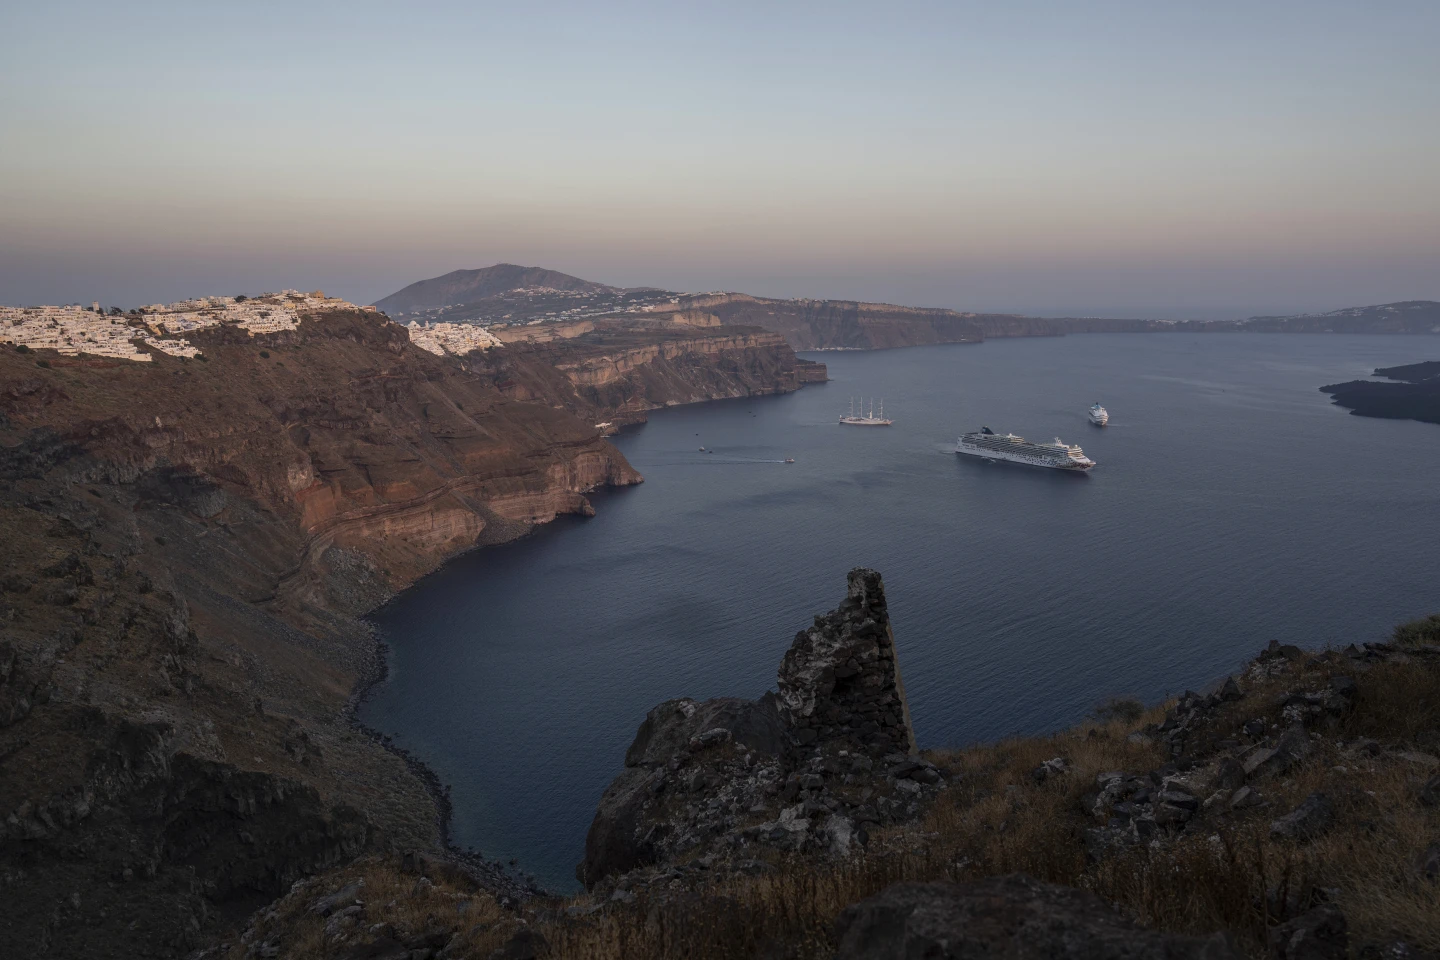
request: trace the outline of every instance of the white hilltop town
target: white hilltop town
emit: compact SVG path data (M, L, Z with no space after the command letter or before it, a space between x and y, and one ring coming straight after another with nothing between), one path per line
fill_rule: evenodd
M406 327L411 341L418 347L438 355L453 354L464 354L474 350L484 350L504 345L483 326L463 323L411 321Z
M155 351L178 357L195 357L200 351L186 336L206 328L228 324L246 330L251 336L294 330L307 314L336 310L378 311L374 306L359 306L316 290L309 293L288 290L251 297L214 296L142 307L125 314L114 308L107 314L96 301L87 307L77 304L58 306L0 307L0 341L35 350L50 349L66 356L88 355L141 362L151 362ZM412 323L404 328L415 345L437 355L458 354L500 346L502 342L478 325L447 323Z

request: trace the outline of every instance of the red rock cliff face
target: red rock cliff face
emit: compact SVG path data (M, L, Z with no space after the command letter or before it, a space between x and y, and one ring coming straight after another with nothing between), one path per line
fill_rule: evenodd
M296 331L254 338L230 328L199 336L205 361L161 356L146 364L0 349L0 711L0 753L11 776L0 777L0 875L25 879L6 888L0 939L26 956L147 957L185 955L234 916L234 904L273 899L298 877L376 847L432 847L440 836L432 800L403 762L348 725L344 705L374 662L376 642L355 616L464 548L513 538L560 513L588 512L587 491L642 479L594 425L601 419L638 419L655 406L794 389L815 375L774 332L713 326L607 323L544 343L518 343L467 358L435 357L412 346L403 328L360 312L308 317Z
M306 557L335 543L380 557L397 583L412 579L455 551L474 543L494 517L532 522L586 509L583 493L603 485L639 482L639 475L591 427L549 404L517 402L466 372L461 363L413 349L403 329L366 314L331 314L259 343L239 331L218 331L200 341L209 362L160 357L148 364L54 360L53 371L25 370L18 380L51 383L51 392L31 391L34 402L13 404L9 413L14 430L50 428L79 444L118 477L138 476L162 467L203 477L227 495L252 500L269 512L290 518L306 539Z

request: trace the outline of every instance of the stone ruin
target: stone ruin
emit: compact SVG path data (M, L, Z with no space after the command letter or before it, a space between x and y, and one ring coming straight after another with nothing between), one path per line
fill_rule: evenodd
M873 570L858 567L849 573L847 597L834 612L816 616L814 626L799 632L782 661L778 675L780 707L797 744L861 752L878 757L898 752L909 756L917 753L908 705L894 646L881 575Z
M625 768L604 792L587 836L585 857L576 876L591 889L603 879L707 849L728 858L743 857L753 843L788 850L821 850L842 858L877 825L915 817L928 797L945 786L944 772L918 757L880 575L871 569L851 570L846 597L835 611L815 617L814 625L799 632L779 667L778 692L755 699L670 700L650 710L625 757Z

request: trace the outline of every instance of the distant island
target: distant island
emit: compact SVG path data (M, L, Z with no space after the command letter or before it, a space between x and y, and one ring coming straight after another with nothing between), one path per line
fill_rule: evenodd
M1354 415L1391 419L1409 419L1440 424L1440 361L1427 361L1419 363L1376 369L1373 375L1393 381L1388 383L1369 380L1358 380L1323 386L1319 390L1332 396L1334 404L1349 408Z
M680 319L682 323L758 327L781 334L794 350L864 350L946 343L977 343L988 339L1092 333L1170 332L1199 333L1307 333L1440 334L1440 301L1409 301L1290 316L1256 316L1244 320L1178 321L1159 318L1041 317L829 299L760 297L740 292L681 293L652 287L620 288L548 269L504 263L473 270L460 270L412 284L376 302L375 307L403 323L468 324L490 328L500 341L567 337L550 326L587 324L596 320L657 321Z

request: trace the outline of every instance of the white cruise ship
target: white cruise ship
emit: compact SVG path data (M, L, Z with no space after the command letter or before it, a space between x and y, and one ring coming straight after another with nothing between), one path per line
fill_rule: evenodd
M870 413L866 415L863 408L863 400L861 412L858 416L855 412L854 400L852 397L850 415L839 417L839 424L844 425L881 426L891 426L893 421L884 417L883 398L880 402L879 416L875 415L874 401L872 398Z
M1108 422L1108 413L1104 407L1097 401L1089 410L1089 419L1091 423L1097 426L1105 426Z
M1069 445L1056 438L1053 443L1032 443L1012 434L998 435L985 426L980 432L966 434L959 437L956 453L1056 469L1075 471L1086 471L1097 465L1076 445Z

